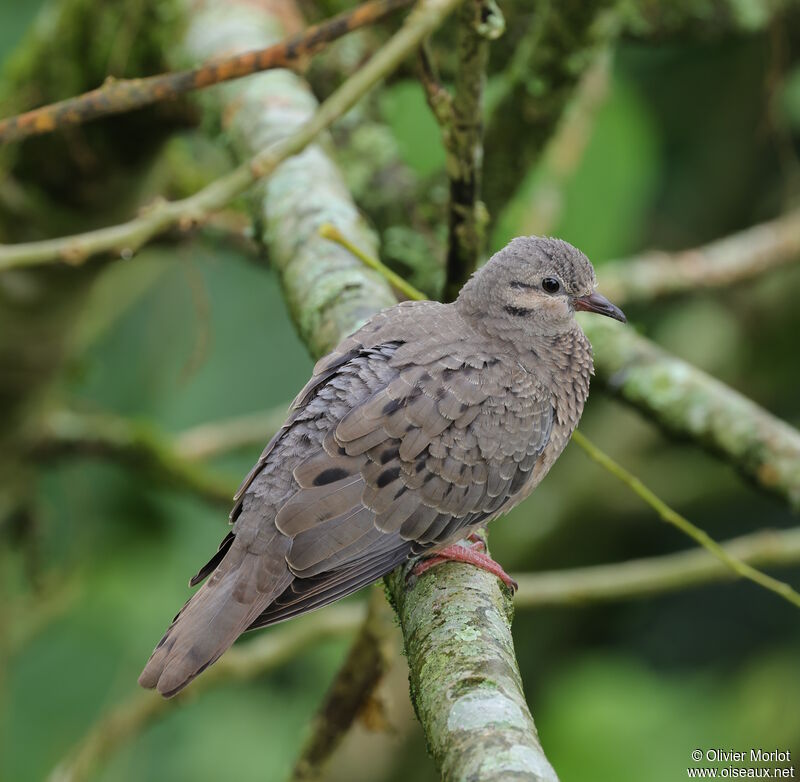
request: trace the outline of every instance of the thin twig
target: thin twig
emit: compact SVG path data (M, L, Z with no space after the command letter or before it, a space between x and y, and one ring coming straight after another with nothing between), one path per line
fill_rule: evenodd
M515 608L528 609L549 606L583 605L598 602L647 597L720 581L734 579L739 575L712 553L703 549L694 549L673 554L645 558L610 564L538 573L526 573L513 576L520 586L515 596ZM761 531L733 539L721 544L724 551L733 559L753 565L766 566L784 566L800 564L800 527L781 531Z
M674 253L656 252L604 264L599 275L603 291L616 302L647 301L675 294L730 285L759 276L766 272L800 260L800 210L795 210L773 220L753 226L700 247Z
M0 144L17 141L29 136L41 134L108 115L126 112L157 102L177 97L187 92L274 68L288 67L302 58L318 52L327 44L354 30L380 21L396 10L410 4L413 0L373 0L312 27L275 45L213 61L189 70L162 74L144 78L116 80L110 77L102 86L85 94L29 111L20 115L0 120Z
M428 299L425 295L376 258L366 253L351 242L334 226L330 224L323 224L319 230L320 236L335 242L350 252L367 266L382 275L390 284L395 289L408 299L413 300L423 300Z
M308 782L321 778L324 767L354 722L373 696L375 690L392 663L399 640L393 613L381 588L373 586L364 622L311 725L310 734L301 751L290 778L291 782Z
M440 81L439 77L428 42L424 42L418 53L418 74L427 102L439 125L443 136L448 132L452 122L452 96ZM445 146L449 143L445 139Z
M669 433L698 444L734 466L740 473L762 489L779 497L793 508L800 510L800 431L775 416L742 394L691 364L665 351L633 329L601 317L581 318L581 324L594 349L596 378L612 393L630 404Z
M113 708L94 724L67 759L61 762L48 777L49 782L79 782L86 779L95 768L135 735L173 709L185 700L225 682L252 678L273 669L294 658L312 645L325 640L354 632L363 622L366 607L362 604L348 603L329 607L316 614L260 635L249 643L238 645L226 653L220 661L195 682L190 690L171 699L164 699L151 692L140 692Z
M185 226L203 220L209 213L219 210L259 179L272 173L284 160L299 153L405 59L443 20L459 4L460 0L421 0L406 19L402 28L365 64L319 107L310 120L295 133L277 142L188 198L177 201L160 201L152 205L142 214L127 223L66 237L22 244L0 246L0 271L49 263L57 261L79 264L91 256L104 252L116 252L127 257L152 238L174 225Z
M790 585L779 581L763 573L737 558L708 535L670 507L638 479L590 441L581 432L575 431L572 438L591 458L629 487L633 492L654 509L662 520L674 526L696 542L737 574L775 593L800 608L800 595Z
M225 420L209 422L192 427L177 434L172 442L176 454L184 459L192 461L207 459L216 455L252 445L264 445L283 424L286 418L289 403L266 410L252 413Z

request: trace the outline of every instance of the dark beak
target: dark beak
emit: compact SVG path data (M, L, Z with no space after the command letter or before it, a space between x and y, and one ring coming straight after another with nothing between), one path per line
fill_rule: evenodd
M624 323L627 322L626 316L620 309L599 293L594 292L588 295L574 298L574 303L575 309L596 313L610 317Z

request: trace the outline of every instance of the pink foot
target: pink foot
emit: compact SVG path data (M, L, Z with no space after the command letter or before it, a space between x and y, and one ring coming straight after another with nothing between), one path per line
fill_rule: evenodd
M429 558L423 560L414 567L411 571L413 575L420 576L432 568L447 561L455 561L471 564L494 575L502 581L512 592L516 592L518 586L517 582L506 573L499 564L488 555L477 549L486 547L483 540L473 534L466 539L474 541L470 547L466 547L456 544L445 547Z

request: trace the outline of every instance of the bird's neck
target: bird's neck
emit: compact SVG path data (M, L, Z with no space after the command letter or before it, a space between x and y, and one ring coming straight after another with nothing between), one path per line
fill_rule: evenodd
M484 313L465 319L475 331L489 342L490 350L514 354L520 368L539 378L544 387L551 389L559 416L570 432L577 422L588 394L589 380L593 370L592 350L589 342L574 317L564 324L549 324L556 327L544 330L537 328L538 324L516 319L503 318L493 319Z

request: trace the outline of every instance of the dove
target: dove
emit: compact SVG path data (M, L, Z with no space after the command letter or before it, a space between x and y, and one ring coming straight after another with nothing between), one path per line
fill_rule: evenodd
M421 574L435 563L456 558L485 568L511 584L501 567L478 547L458 543L525 499L542 480L565 447L582 414L593 369L591 346L573 315L581 309L625 321L624 313L597 292L594 269L585 255L564 240L518 236L468 279L454 302L404 302L378 313L315 365L311 379L295 398L283 427L273 437L235 495L230 530L209 562L191 579L190 586L204 582L174 619L144 668L138 683L172 697L216 660L246 630L268 626L331 603L379 579L410 558L426 556L414 571Z

